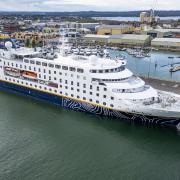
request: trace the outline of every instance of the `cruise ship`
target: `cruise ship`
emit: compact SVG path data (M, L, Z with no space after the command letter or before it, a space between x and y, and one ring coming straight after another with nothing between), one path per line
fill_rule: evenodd
M157 90L150 86L145 84L143 80L133 74L130 70L126 68L126 61L121 59L100 58L94 55L90 56L83 56L70 54L66 54L62 47L61 52L57 54L55 58L48 59L42 56L42 52L36 49L31 49L22 47L14 49L11 42L5 42L5 49L0 49L0 87L2 90L6 90L18 93L38 99L50 102L57 105L79 111L93 113L99 115L110 116L131 121L142 122L148 124L158 124L180 128L180 95L175 94L168 92Z

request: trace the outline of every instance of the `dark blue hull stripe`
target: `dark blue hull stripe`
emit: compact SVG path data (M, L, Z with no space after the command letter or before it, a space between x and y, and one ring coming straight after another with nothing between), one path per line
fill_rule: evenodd
M180 122L180 118L167 118L148 116L128 113L126 112L122 112L115 110L110 109L79 101L65 97L61 96L38 90L29 88L27 87L18 85L13 83L9 83L5 81L0 81L0 89L13 92L27 96L29 96L37 99L46 101L54 104L60 106L72 109L76 111L87 112L95 114L100 115L115 117L129 120L134 122L139 122L145 124L157 124L171 126L177 126Z

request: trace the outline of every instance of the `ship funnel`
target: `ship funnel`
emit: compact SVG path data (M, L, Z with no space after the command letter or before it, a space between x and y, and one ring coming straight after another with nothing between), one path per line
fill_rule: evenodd
M98 60L97 56L93 55L89 57L89 59L91 63L91 64L95 66L96 65Z

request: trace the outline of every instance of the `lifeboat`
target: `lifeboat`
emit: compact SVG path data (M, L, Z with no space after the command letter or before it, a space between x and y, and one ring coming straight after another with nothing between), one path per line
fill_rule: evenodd
M33 72L27 71L23 71L21 75L22 75L22 77L35 80L36 78L37 80L37 74Z

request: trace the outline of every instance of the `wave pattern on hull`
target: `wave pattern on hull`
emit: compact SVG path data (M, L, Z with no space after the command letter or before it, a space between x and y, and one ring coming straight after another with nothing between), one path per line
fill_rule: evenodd
M51 94L50 93L41 91L18 85L11 83L5 82L1 82L0 84L0 88L4 90L6 90L20 94L33 97L33 98L43 100L57 105L75 110L75 111L88 112L93 114L107 116L119 118L130 121L135 122L137 122L145 124L156 124L170 126L178 126L180 123L180 118L166 118L160 117L146 116L142 114L135 114L126 112L122 112L117 110L114 110L103 107L96 105L91 104L68 98Z

